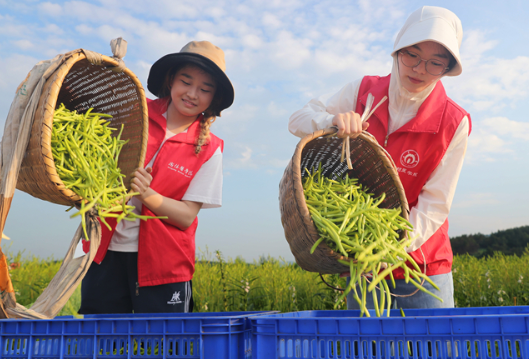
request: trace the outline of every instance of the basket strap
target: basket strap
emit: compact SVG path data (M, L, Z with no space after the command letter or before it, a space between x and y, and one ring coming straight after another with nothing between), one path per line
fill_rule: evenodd
M346 290L343 288L335 287L326 282L321 273L319 273L319 275L324 284L325 284L332 289L344 292Z
M12 103L7 117L1 144L0 167L0 234L2 234L14 194L21 165L30 137L34 114L38 105L42 89L46 81L54 72L63 59L58 56L51 60L42 61L35 65L26 78L17 89L17 93ZM14 291L7 267L6 258L0 248L0 319L8 316L4 309L16 307Z
M90 239L90 249L88 253L78 258L73 258L79 242L82 238L83 234L82 224L80 224L71 242L70 246L59 270L52 279L46 288L37 299L30 309L26 308L17 302L15 308L8 307L6 310L10 318L43 319L52 319L57 315L67 302L84 277L91 265L99 247L101 240L101 226L97 216L97 211L93 208L85 214L87 229Z

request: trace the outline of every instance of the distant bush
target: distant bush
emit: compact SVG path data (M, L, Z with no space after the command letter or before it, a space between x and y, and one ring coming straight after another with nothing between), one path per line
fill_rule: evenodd
M500 252L507 255L521 255L529 244L529 226L524 226L496 232L489 235L485 235L480 233L476 234L456 236L451 238L451 242L453 253L459 255L468 254L480 258L488 256L493 256L495 252Z

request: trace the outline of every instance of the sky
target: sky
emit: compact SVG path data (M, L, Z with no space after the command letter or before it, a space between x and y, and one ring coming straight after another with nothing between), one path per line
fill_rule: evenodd
M161 56L179 51L190 40L207 40L224 49L228 75L235 87L235 102L212 126L210 130L225 141L223 172L223 206L219 209L205 209L200 212L196 242L198 255L206 257L219 250L225 258L241 258L249 262L268 256L289 261L295 260L284 236L279 209L279 182L299 140L287 131L288 117L312 98L337 91L347 83L367 75L387 75L391 69L393 41L410 13L424 5L443 6L456 13L462 22L464 33L461 49L463 72L459 77L442 79L448 95L471 114L472 128L465 160L449 217L451 236L479 233L485 234L529 224L528 158L529 122L529 46L528 1L433 1L397 0L359 1L261 0L249 1L227 0L152 0L62 1L0 0L0 128L1 132L17 87L36 63L75 49L82 48L111 56L110 41L120 36L129 43L125 63L145 87L150 66ZM65 207L41 200L16 190L4 231L12 240L2 240L2 249L10 253L57 259L63 258L80 221L70 218ZM156 98L146 90L147 98Z

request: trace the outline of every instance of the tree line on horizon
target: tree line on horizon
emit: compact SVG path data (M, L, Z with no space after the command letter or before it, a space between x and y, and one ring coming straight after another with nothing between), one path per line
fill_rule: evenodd
M480 233L468 235L455 236L450 239L452 248L454 255L461 255L468 254L475 257L480 258L491 256L496 252L500 252L506 255L514 255L521 256L526 249L529 243L529 226L523 226L505 230L500 230L490 234L482 234Z

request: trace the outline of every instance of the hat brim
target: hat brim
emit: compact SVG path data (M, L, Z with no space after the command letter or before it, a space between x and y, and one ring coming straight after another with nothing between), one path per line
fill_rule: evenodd
M174 67L186 63L191 63L200 67L212 75L217 82L217 91L221 90L223 92L221 104L217 110L219 112L231 106L234 100L234 90L230 80L222 70L212 61L202 55L191 53L172 53L164 56L154 63L150 70L147 82L147 88L152 94L158 97L164 97L164 92L163 85L167 72ZM220 85L221 89L218 88Z

